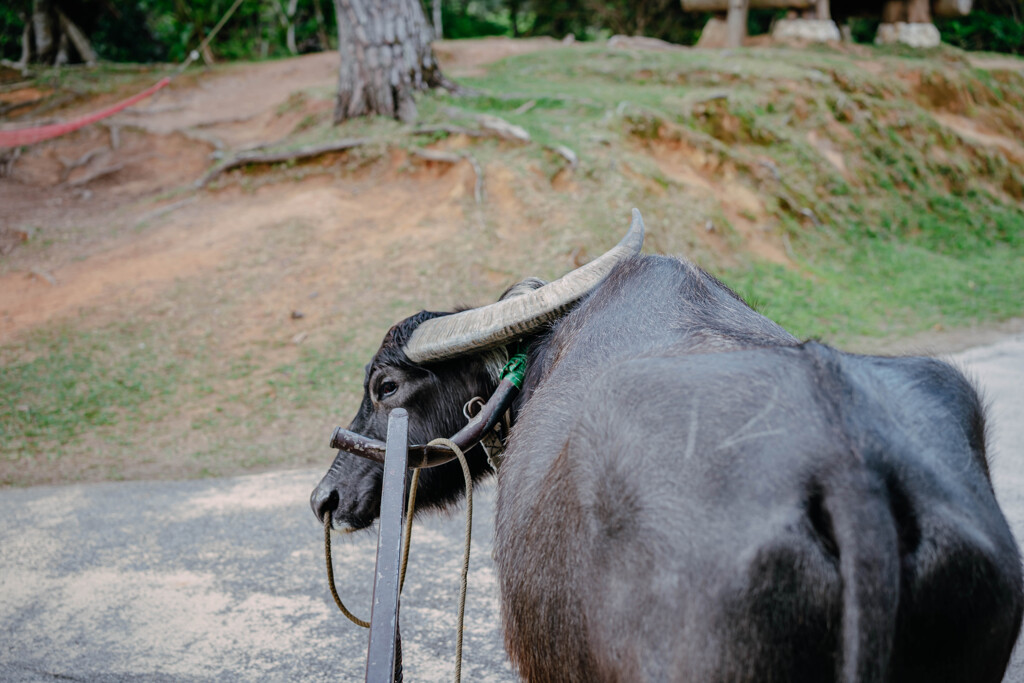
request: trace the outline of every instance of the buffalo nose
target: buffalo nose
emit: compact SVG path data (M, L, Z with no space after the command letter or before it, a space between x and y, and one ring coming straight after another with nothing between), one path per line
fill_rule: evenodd
M339 497L336 491L319 485L312 493L310 501L311 507L318 520L323 523L328 515L334 512L339 503Z

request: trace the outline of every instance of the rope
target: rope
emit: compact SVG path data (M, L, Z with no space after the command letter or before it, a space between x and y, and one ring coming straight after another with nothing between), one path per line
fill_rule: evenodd
M340 610L352 623L363 628L370 628L370 623L357 617L348 610L336 590L334 577L331 547L331 514L329 513L324 515L324 538L326 562L328 582L332 596Z
M460 590L457 619L456 659L454 681L460 683L461 679L461 667L462 657L464 612L468 581L468 573L470 554L473 504L472 503L472 477L466 458L462 450L452 441L446 438L436 438L427 445L443 445L451 449L456 455L461 465L465 481L467 509L465 531L465 540L463 564L460 580Z
M72 121L36 127L29 127L10 130L0 130L0 149L28 145L61 136L79 129L115 114L152 95L170 83L172 78L180 74L194 61L199 58L201 50L205 49L210 42L244 0L236 0L210 33L204 39L196 50L191 51L186 59L171 77L165 77L149 88L110 107Z
M332 596L340 610L351 622L363 628L370 628L370 622L356 617L344 604L337 591L334 576L331 543L331 514L325 514L324 531L325 556L329 586ZM404 588L411 538L411 529L420 470L416 469L413 474L407 506L405 528L403 536L403 553L400 572L400 592ZM351 530L338 532L346 535L353 532Z
M400 593L404 587L407 567L408 563L411 538L412 523L419 477L422 470L418 468L414 470L410 486L410 490L406 514L406 522L403 537L403 554L400 572Z
M456 455L461 465L465 481L467 510L465 530L463 564L460 579L460 591L457 612L456 655L454 682L460 683L463 644L465 603L468 586L468 573L471 545L472 515L472 475L464 453L454 442L445 438L439 438L432 441L427 445L443 445L449 447ZM370 623L357 617L349 611L338 594L335 584L331 543L331 514L326 514L324 520L324 541L328 583L333 599L340 610L352 623L363 628L370 628ZM415 469L411 480L409 499L407 503L405 529L403 535L403 553L400 571L400 593L404 587L411 540L411 530L420 470ZM395 667L400 672L400 663ZM400 653L396 661L400 662ZM347 534L352 531L339 532Z

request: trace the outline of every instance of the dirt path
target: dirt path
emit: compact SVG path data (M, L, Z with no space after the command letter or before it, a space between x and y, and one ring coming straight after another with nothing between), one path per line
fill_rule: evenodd
M365 670L366 632L347 623L334 607L323 576L322 533L308 510L308 496L324 467L231 478L181 482L131 482L0 490L0 573L0 619L19 626L8 633L0 673L4 681L34 681L58 677L113 678L360 680ZM407 584L402 599L402 630L406 679L420 681L452 680L454 617L464 524L460 511L451 515L423 515L414 528ZM993 475L996 492L1019 543L1024 540L1024 422L1016 419L1022 408L1019 387L1024 378L1024 337L956 355L953 360L978 378L993 407ZM463 669L468 680L515 681L502 647L496 578L492 557L494 486L490 482L474 490L473 552L470 565ZM361 617L369 614L376 535L371 531L335 539L335 570L344 599ZM1008 683L1024 682L1024 650L1019 643L1005 678Z
M0 180L0 249L14 251L0 261L0 341L72 312L114 302L122 310L128 298L142 305L179 277L195 277L216 267L247 238L240 216L248 216L249 227L314 216L313 221L331 222L332 198L349 185L334 171L335 185L312 192L292 182L265 188L239 212L218 193L194 192L190 186L220 156L255 145L273 144L318 121L330 120L338 55L323 53L278 61L232 65L183 77L148 101L105 122L47 144L32 147L16 162L13 178ZM666 179L716 200L751 254L784 265L793 265L780 242L762 230L767 221L764 201L742 183L701 161L701 154L671 141L653 139L640 151L651 158ZM405 207L418 195L437 190L428 183L450 170L439 212L458 221L462 182L472 182L469 169L433 169L429 175L395 172L410 165L409 159L392 157L365 177L387 182L388 190L348 197L345 212L375 216L381 223L413 229L413 224L396 213L381 215L381 206ZM439 42L434 47L443 67L454 77L478 76L486 65L510 56L559 46L553 39L490 39ZM936 120L977 144L997 146L1011 158L1024 159L1024 146L956 113L936 112ZM733 247L711 230L700 233L701 240L728 262ZM497 233L513 235L522 229L513 210L497 213ZM1018 67L1021 60L979 58L984 69ZM503 169L497 169L496 201L515 207L517 199L501 199ZM92 103L81 103L63 113L69 117L91 109ZM307 254L305 263L315 271L328 267ZM19 249L20 240L31 236L34 247ZM285 207L301 207L305 210L291 215Z
M380 143L298 164L237 170L199 191L193 184L224 156L256 145L330 139L337 55L321 54L189 73L153 99L106 122L27 149L0 182L0 362L26 373L26 396L0 405L4 420L20 429L11 447L24 455L0 461L0 485L87 479L194 477L314 462L324 423L338 419L358 392L358 370L382 330L409 311L485 303L524 274L551 277L589 259L601 240L613 240L609 220L638 204L650 221L649 249L730 267L750 257L788 269L796 267L777 218L778 184L786 170L755 149L742 170L727 148L744 144L733 135L727 144L685 126L662 122L646 133L647 113L627 102L546 95L508 108L545 115L534 128L559 140L590 109L586 138L576 139L588 156L577 170L539 138L527 144L459 135L392 144L399 124L357 121L345 125L344 136L377 135ZM55 386L77 399L96 396L95 385L114 384L114 389L96 399L99 412L122 397L121 386L162 385L155 363L175 371L169 399L153 398L137 414L119 407L99 424L90 423L66 457L47 457L60 432L29 411L54 408L68 395L42 395ZM440 42L436 53L453 78L477 76L488 62L559 45L550 39ZM860 340L854 349L887 352L960 349L1022 325L1015 321L982 329L930 332L908 340ZM858 154L829 131L844 130L831 115L808 140L807 180L856 169ZM720 66L691 72L706 120L732 135L741 121L722 107ZM966 137L1009 157L1018 152L1006 129L966 121L962 113L937 112L936 120ZM818 81L797 82L788 77L758 95L791 97L795 114ZM433 121L449 117L463 125L480 110L431 101ZM655 54L626 47L609 50L605 67L645 61ZM128 93L112 92L55 114L68 119ZM71 355L81 364L62 375L30 363ZM118 374L134 350L146 349L135 376L125 379ZM421 142L443 159L417 157ZM684 98L664 103L685 110L697 105ZM474 200L480 179L485 177L483 202ZM709 56L693 53L698 66Z
M342 173L332 171L335 182L287 183L261 188L254 197L238 198L236 193L195 193L189 186L212 164L211 155L279 141L311 121L331 116L337 65L336 53L321 53L281 61L232 65L177 81L151 99L96 126L28 150L16 163L13 179L0 179L0 231L8 231L12 254L0 261L0 343L38 325L96 306L121 314L142 307L179 278L195 278L221 265L265 226L311 221L325 237L338 229L335 216L362 217L364 223L389 226L389 235L407 234L420 222L458 224L465 182L472 182L472 169L461 165L453 169L392 155L361 175L342 179ZM437 43L438 58L453 75L465 75L503 57L551 47L553 40L478 40ZM337 272L321 251L302 256L310 275ZM408 210L422 196L439 197L427 212ZM299 294L275 289L271 300L299 299ZM29 237L46 248L17 249L20 239ZM81 103L63 114L72 118L91 107ZM356 258L370 258L372 253L352 251ZM383 245L391 239L379 234L375 240ZM102 312L91 323L102 323Z

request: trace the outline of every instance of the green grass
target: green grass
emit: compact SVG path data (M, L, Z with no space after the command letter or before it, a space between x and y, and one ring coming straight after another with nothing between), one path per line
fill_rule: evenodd
M162 358L152 350L152 339L142 331L125 326L102 332L82 332L63 325L45 332L32 335L28 341L31 356L12 348L3 349L0 373L0 435L5 457L10 460L41 455L58 442L73 441L84 433L92 431L107 432L140 420L158 420L164 412L163 406L173 402L183 366L172 359Z
M849 342L859 337L900 336L938 326L950 328L1021 315L1019 299L1024 278L1024 264L1019 253L1007 248L953 258L916 245L885 239L857 249L845 248L831 254L822 254L817 267L809 267L804 274L772 264L757 263L746 269L729 272L724 278L759 309L798 336L821 338L837 343Z
M647 251L685 255L709 269L796 335L837 343L993 322L1024 313L1024 172L997 149L968 140L936 119L937 109L987 124L1008 140L1023 139L1024 77L973 70L955 50L927 54L888 50L864 53L883 68L869 71L855 58L830 49L650 52L619 51L588 44L519 56L492 65L486 76L467 80L471 97L432 93L419 98L420 124L447 123L473 127L476 115L491 114L527 129L533 141L524 145L480 137L464 148L486 169L505 168L514 194L514 218L532 230L528 238L509 237L492 170L485 177L485 202L477 207L467 194L458 242L402 262L407 244L390 245L371 266L382 278L350 282L316 300L337 313L295 348L290 327L273 339L233 346L216 329L245 322L246 301L283 276L276 265L319 245L315 226L284 223L267 235L252 235L252 246L210 280L181 283L166 295L179 313L90 329L87 320L48 328L0 350L0 466L0 484L54 480L38 473L39 462L86 461L72 475L87 478L151 476L207 476L329 460L325 442L331 427L349 419L360 397L363 367L390 324L420 309L485 303L509 283L529 274L551 279L570 269L574 252L592 257L619 239L634 205L643 211L648 228ZM392 148L444 144L445 135L410 136L408 127L390 120L358 120L333 128L323 117L305 120L281 147L287 149L335 138L366 137L375 142L353 151L328 170L315 163L249 169L219 177L213 188L239 184L244 190L327 172L350 178L371 169ZM750 230L763 231L789 257L784 266L764 259L749 246ZM569 190L553 187L566 162L550 148L565 144L580 158ZM719 186L717 194L677 173L665 161L689 165ZM332 94L306 91L281 106L280 115ZM731 204L736 187L757 196L760 209ZM845 171L834 166L812 140L825 140L844 161Z
M602 163L609 154L629 160L631 142L673 135L738 168L740 177L759 192L778 226L790 237L798 263L790 269L741 256L741 265L728 267L713 254L702 259L796 333L839 341L862 336L905 334L937 326L955 327L1019 315L1024 311L1024 212L1019 169L996 150L965 140L937 122L923 100L930 97L969 114L986 108L1010 123L1007 138L1024 129L1024 116L1015 104L1024 94L1024 79L1001 74L998 82L987 72L966 67L955 50L941 54L946 64L906 51L879 56L892 73L875 74L834 51L747 50L727 57L711 52L648 53L607 50L597 46L530 54L500 63L471 85L489 93L515 93L515 97L429 98L422 107L429 117L432 108L450 115L452 108L498 115L528 130L543 145L565 144L576 150L582 161L582 176L593 180L592 196L602 212L601 189L617 185ZM640 207L667 221L688 218L693 198L647 164L634 163L675 197L660 197L630 182L625 189ZM848 162L848 176L841 176L806 139L808 131L826 131ZM920 72L925 86L942 89L937 96L894 74ZM680 230L678 225L647 219L651 235ZM767 157L781 173L780 181L765 179L762 166ZM800 211L809 207L823 225L809 223ZM537 104L523 114L515 111L530 100ZM589 224L585 210L579 224Z

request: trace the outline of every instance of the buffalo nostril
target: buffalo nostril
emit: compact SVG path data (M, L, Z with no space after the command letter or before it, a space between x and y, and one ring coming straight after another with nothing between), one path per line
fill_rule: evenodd
M338 493L334 490L328 490L317 486L311 497L311 506L316 518L323 523L329 515L337 509L339 502L339 498Z

